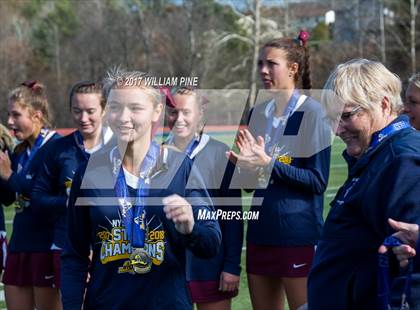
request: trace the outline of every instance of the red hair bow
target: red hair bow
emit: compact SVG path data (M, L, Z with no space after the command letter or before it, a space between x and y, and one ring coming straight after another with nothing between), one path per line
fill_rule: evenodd
M305 46L307 41L308 41L310 36L309 32L302 30L299 32L298 39L300 41L301 41L303 46Z
M37 83L39 83L35 80L29 80L24 82L20 85L25 86L32 90L36 90L39 86L37 86Z

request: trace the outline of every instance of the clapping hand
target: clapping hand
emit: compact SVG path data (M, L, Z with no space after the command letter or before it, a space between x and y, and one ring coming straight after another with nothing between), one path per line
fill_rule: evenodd
M232 161L236 163L236 165L242 168L254 171L262 167L265 167L269 165L271 161L271 157L265 153L265 142L263 137L259 136L255 139L249 131L248 128L244 130L240 130L236 142L239 150L239 154L233 151L228 151L226 154L228 158Z

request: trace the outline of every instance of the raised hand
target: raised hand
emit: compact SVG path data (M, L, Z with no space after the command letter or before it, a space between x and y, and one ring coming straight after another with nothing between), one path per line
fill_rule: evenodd
M172 220L174 222L176 230L180 233L184 235L190 234L192 232L194 224L194 219L193 214L192 207L185 199L178 195L175 194L162 199L164 207L163 209L168 220Z

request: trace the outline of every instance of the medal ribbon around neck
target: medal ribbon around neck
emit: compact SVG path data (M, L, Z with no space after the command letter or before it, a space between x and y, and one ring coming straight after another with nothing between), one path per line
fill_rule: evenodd
M265 150L269 155L273 155L274 148L276 143L278 143L279 138L281 133L285 126L287 120L293 112L297 104L300 97L297 91L295 90L292 95L284 111L279 124L277 128L274 128L273 124L274 118L275 104L275 100L273 103L273 111L269 115L267 121L265 132Z
M133 206L127 198L129 195L128 189L122 165L119 171L115 187L115 191L119 201L119 206L127 234L129 240L132 248L143 248L145 243L146 234L147 230L146 213L144 199L148 194L149 189L148 185L150 174L157 162L160 154L160 149L159 145L152 141L148 151L141 165L139 182L134 204ZM121 162L118 158L112 158L112 163ZM113 152L113 157L119 156L118 150L117 152Z
M84 139L81 133L78 130L74 132L74 136L76 143L86 160L88 160L90 155L86 152L84 144Z
M199 144L201 139L201 135L197 135L197 133L192 140L189 143L184 151L184 152L190 159L192 154ZM175 145L174 139L175 139L172 133L171 133L166 141L166 144L171 145Z
M391 136L403 129L411 127L411 126L408 121L403 120L398 122L390 124L378 132L374 133L372 137L372 140L369 147L366 152L366 153L371 151L377 147L380 143L382 141L386 138Z
M26 175L29 169L30 164L38 150L40 149L43 144L44 141L49 132L49 130L45 128L42 128L40 132L36 139L32 149L26 148L25 149L22 153L19 158L18 166L22 167L21 171L18 172L19 175Z
M199 144L200 142L200 138L199 136L195 136L190 143L189 143L184 152L185 152L188 157L191 157L191 155Z

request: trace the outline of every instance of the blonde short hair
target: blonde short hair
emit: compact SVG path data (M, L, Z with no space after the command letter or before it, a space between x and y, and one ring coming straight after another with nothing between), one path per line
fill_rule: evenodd
M338 65L329 77L323 89L331 90L344 104L353 103L359 105L367 111L373 110L375 106L379 105L384 97L388 97L392 110L397 113L401 110L403 105L400 93L402 88L401 81L398 76L389 71L382 63L366 59L354 59L345 63Z
M409 78L409 82L413 84L418 88L420 88L420 72L417 73L413 75Z

